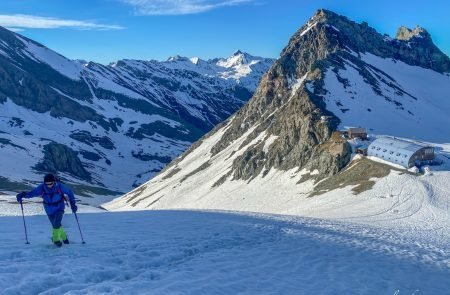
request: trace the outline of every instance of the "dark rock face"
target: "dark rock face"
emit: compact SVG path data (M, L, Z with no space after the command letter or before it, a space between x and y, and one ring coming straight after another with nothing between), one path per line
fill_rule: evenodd
M34 167L36 170L41 171L47 173L47 172L58 173L65 172L78 177L84 180L90 181L92 178L90 174L86 171L78 157L77 153L70 148L62 144L54 143L50 143L44 146L44 157L42 162L38 164Z
M105 136L100 137L92 136L90 132L86 131L76 131L78 132L74 132L69 136L72 138L76 140L87 144L91 146L93 146L93 144L97 143L102 147L106 149L111 150L115 149L114 143L111 140L111 139Z
M179 127L171 127L170 125L159 122L153 122L155 123L141 124L137 130L133 127L130 128L127 133L127 136L137 139L142 139L146 136L151 136L157 133L170 138L176 138L180 140L184 140L193 142L202 136L202 132L194 128L191 129L192 132L188 132L189 130Z
M156 160L162 163L169 163L171 160L171 158L162 156L146 154L141 151L135 152L136 151L131 151L133 157L134 157L143 161L151 161Z

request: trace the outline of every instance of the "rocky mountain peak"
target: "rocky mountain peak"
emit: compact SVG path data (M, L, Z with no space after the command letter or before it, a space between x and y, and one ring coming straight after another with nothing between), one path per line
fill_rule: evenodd
M340 31L336 26L342 27L349 26L350 21L346 18L326 10L319 10L291 39L278 60L261 80L260 84L251 101L238 112L222 137L211 150L213 155L220 153L232 142L249 133L242 146L249 143L264 134L264 138L261 142L250 147L234 160L231 174L234 179L241 179L250 180L262 173L266 173L272 168L283 170L288 170L294 168L312 170L317 169L323 176L335 174L348 162L350 154L348 144L339 137L335 132L339 119L327 111L323 102L305 87L306 82L321 78L323 74L323 67L328 64L327 58L336 52L345 48L339 37ZM268 151L264 146L264 140L275 137L277 138ZM326 116L329 120L320 120Z
M197 63L198 65L200 61L201 63L201 59L197 57L193 57L191 58L190 59L190 60L192 63L197 65Z
M248 64L250 61L255 59L255 58L247 53L240 51L242 50L237 50L237 51L233 53L233 55L226 59L218 60L217 65L227 68L240 67L240 66Z
M401 26L398 30L396 35L396 39L404 41L410 41L413 39L423 39L427 40L431 42L431 37L429 33L423 28L419 26L415 26L417 27L413 29L408 28L404 26Z
M174 56L172 56L167 59L168 62L176 62L183 61L181 62L190 61L189 58L178 55Z
M326 9L320 8L322 9L318 9L314 15L312 16L310 20L312 20L322 22L328 22L332 21L337 18L347 18L343 16L341 16L332 11Z
M282 58L287 59L288 63L295 64L297 60L301 60L305 66L311 68L312 62L318 59L323 59L336 52L346 52L351 51L357 53L370 53L385 58L394 58L409 64L431 69L440 72L450 72L450 59L433 44L430 34L423 28L418 26L413 29L402 27L398 30L396 38L391 38L378 32L366 22L358 23L351 20L346 17L324 9L320 9L300 28L290 40L288 46L282 51ZM300 78L304 73L291 73Z

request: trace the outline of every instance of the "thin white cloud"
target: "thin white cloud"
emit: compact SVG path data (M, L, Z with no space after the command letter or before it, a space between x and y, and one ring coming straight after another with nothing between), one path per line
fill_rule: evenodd
M67 28L72 28L86 30L115 30L124 29L124 27L115 25L111 25L97 24L89 21L67 20L55 18L29 15L15 14L17 15L0 15L0 26L7 27L12 30L17 31L28 29L44 29Z
M136 14L143 15L180 15L201 13L222 7L231 6L235 6L247 3L255 2L255 0L120 0L123 2L135 7Z

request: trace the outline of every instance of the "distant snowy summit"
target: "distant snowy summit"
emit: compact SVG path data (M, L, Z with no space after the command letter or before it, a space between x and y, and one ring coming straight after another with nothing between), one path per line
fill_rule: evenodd
M189 69L203 75L208 75L227 80L235 81L240 85L248 89L255 90L262 76L274 62L274 59L254 56L239 50L228 58L218 58L207 60L203 60L197 57L188 58L180 56L169 57L166 62L162 62L168 67L174 69Z
M151 177L182 152L193 142L238 110L252 95L262 75L274 61L245 54L246 63L229 67L219 66L217 62L178 57L163 61L120 60L109 65L104 65L83 60L73 61L30 39L0 27L0 92L0 156L3 160L0 173L0 189L15 190L40 179L42 174L51 171L60 174L64 180L74 184L82 195L111 195L127 191Z
M433 142L445 151L450 138L450 59L433 44L430 36L423 28L400 28L396 39L380 34L366 23L357 23L328 10L319 10L291 38L278 59L262 78L251 100L223 124L205 136L186 152L168 165L162 173L128 194L105 205L110 210L131 210L185 208L242 210L281 213L307 213L310 208L304 208L303 204L315 204L305 200L311 196L326 194L330 196L361 194L368 197L377 180L398 175L391 168L364 158L353 162L354 156L351 144L340 131L353 127L365 128L370 135L385 135ZM246 58L235 57L219 64L224 65L237 64ZM443 172L436 177L447 178L449 173ZM405 175L399 183L412 179ZM421 187L429 184L416 181ZM388 183L395 183L391 177Z

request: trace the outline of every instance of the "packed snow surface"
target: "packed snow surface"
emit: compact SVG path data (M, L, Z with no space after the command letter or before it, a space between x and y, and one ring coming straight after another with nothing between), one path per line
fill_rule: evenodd
M449 230L432 228L411 232L345 222L276 215L247 214L227 212L165 211L144 211L138 212L78 214L86 244L82 245L75 220L70 214L62 220L72 244L57 248L50 243L50 227L46 216L26 216L30 245L25 245L22 217L0 217L0 289L2 295L17 294L447 294L450 286Z

